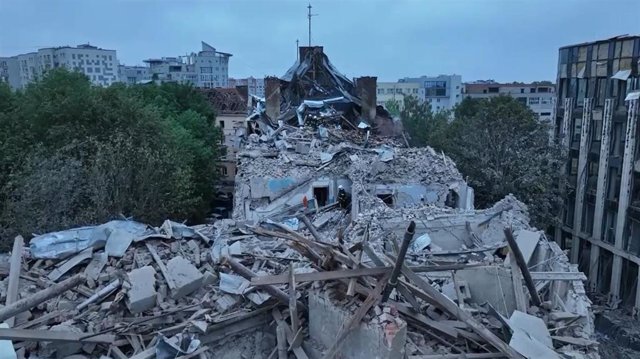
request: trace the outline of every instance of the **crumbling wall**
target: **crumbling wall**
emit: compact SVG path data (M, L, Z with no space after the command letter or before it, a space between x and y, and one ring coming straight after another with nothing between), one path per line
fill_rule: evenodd
M404 347L406 342L407 324L397 316L397 312L393 314L390 308L382 309L378 308L373 318L366 319L346 337L339 350L340 358L347 359L369 359L374 358L387 359L404 359ZM325 291L309 291L309 336L318 344L327 349L335 343L337 335L341 332L341 328L346 325L358 306L354 304L352 310L345 305L349 301L345 300L341 303L331 297L333 293L330 289Z

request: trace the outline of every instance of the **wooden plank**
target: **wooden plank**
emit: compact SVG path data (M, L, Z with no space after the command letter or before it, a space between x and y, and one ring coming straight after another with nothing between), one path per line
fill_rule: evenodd
M506 354L509 358L518 359L524 359L524 357L508 345L479 322L474 319L469 313L461 309L452 301L418 276L405 266L402 269L403 274L409 278L418 288L435 301L449 313L458 319L464 322L475 332L485 340L501 352Z
M293 352L297 359L309 359L306 353L303 349L299 344L298 341L302 342L302 326L297 333L293 333L291 329L284 320L282 314L278 308L274 308L272 312L273 317L278 325L282 325L284 327L287 340L289 344L289 349Z
M305 273L295 274L296 282L323 281L358 277L363 276L377 276L392 272L391 266L367 268L349 269L329 271ZM279 275L265 276L256 276L251 279L251 285L263 285L286 284L290 281L287 272ZM408 267L414 272L434 272L447 271L474 267L478 265L459 265L441 265ZM367 249L367 246L362 247Z
M515 296L516 306L516 310L526 313L528 305L522 284L523 279L522 274L519 267L517 266L515 257L513 253L509 251L510 264Z
M517 243L510 228L505 228L504 231L505 236L509 245L510 250L514 255L519 268L520 268L525 283L527 287L532 301L535 306L540 307L542 302L536 289L525 259L522 253L519 248Z
M483 359L504 358L508 357L503 353L465 353L463 354L442 354L420 355L413 355L406 357L409 359L459 359L463 358L468 359Z
M396 307L400 313L411 319L416 321L421 324L429 328L434 330L439 333L444 334L452 338L458 338L458 332L455 327L430 319L423 315L419 313L401 305L397 305Z
M61 311L52 311L54 312L47 313L35 319L21 324L16 326L15 328L18 329L26 329L37 326L41 324L46 323L50 320L54 318L63 314L63 312Z
M162 260L153 246L149 243L145 241L145 244L152 257L158 266L162 274L166 281L168 286L171 291L175 290L176 286L177 285L173 282L173 278L169 274L167 269Z
M537 280L541 281L546 280L573 281L586 281L587 278L585 274L581 272L531 272L531 276L533 280Z
M295 274L292 261L289 264L289 307L291 324L291 328L294 333L298 331L298 327L299 327L298 323L297 302L296 284L295 279Z
M105 343L109 344L115 341L115 335L109 334L104 334L92 336L90 333L82 333L40 330L32 330L9 328L11 329L0 328L0 339L16 341L41 341L64 342L98 343Z
M57 267L48 274L47 278L52 281L56 281L74 267L79 264L83 261L91 258L93 249L92 247L88 247L73 257L64 262L63 264Z
M17 314L30 309L49 299L50 299L74 287L87 279L82 275L79 274L62 282L53 285L41 291L20 300L8 306L0 308L0 322L1 322Z
M276 329L277 338L278 358L281 359L286 359L288 358L287 351L287 347L285 330L283 326L282 325L278 325Z
M355 286L357 279L355 278L351 278L348 285L347 295L352 297L355 293ZM362 248L358 253L355 259L355 262L353 268L354 270L359 268L362 260L362 256L364 252ZM368 223L365 229L365 233L363 234L363 238L361 242L361 246L362 246L368 242L369 236L369 225Z
M22 260L22 254L24 246L24 241L23 237L18 235L15 239L10 260L8 284L6 297L5 306L9 306L18 300L18 296L19 284ZM9 327L13 327L15 323L15 317L11 317L5 320Z

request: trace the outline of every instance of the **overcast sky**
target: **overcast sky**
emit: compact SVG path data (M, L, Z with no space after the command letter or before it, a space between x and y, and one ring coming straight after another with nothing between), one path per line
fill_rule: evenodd
M322 45L335 66L348 77L372 75L383 81L394 81L401 77L457 73L463 76L463 81L491 78L500 81L555 80L558 47L625 34L640 34L640 0L450 0L444 1L392 0L314 0L312 12L319 15L312 18L312 45ZM290 0L230 0L226 1L162 0L72 0L0 0L0 56L10 56L46 47L85 43L116 50L120 62L128 65L141 64L144 58L181 55L200 50L200 41L204 40L221 51L232 53L228 76L235 77L281 75L296 61L296 39L307 45L307 2Z

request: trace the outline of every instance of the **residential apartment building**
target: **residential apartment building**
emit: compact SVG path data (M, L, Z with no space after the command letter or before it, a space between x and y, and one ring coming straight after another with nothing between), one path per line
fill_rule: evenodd
M419 98L431 104L432 111L437 112L447 110L453 110L462 100L462 92L463 88L461 75L440 75L435 77L423 76L415 78L404 78L399 80L400 83L415 83L419 85Z
M144 66L133 66L119 65L119 78L121 82L131 85L143 83L147 83L151 81L151 74L148 67Z
M479 81L477 82L464 84L464 96L471 98L488 98L501 95L508 95L514 97L523 104L527 106L537 115L539 120L552 123L553 114L555 106L555 88L554 84L550 82L518 83L498 83L491 81Z
M640 159L638 141L638 119L640 91L639 61L640 57L640 36L620 36L613 38L559 48L558 75L558 97L555 123L557 137L567 157L566 166L562 169L568 176L568 187L563 187L565 203L560 215L562 224L556 228L555 239L564 248L570 249L572 262L578 264L580 270L588 274L590 289L608 294L612 304L622 303L640 309L639 267L640 263Z
M65 68L85 74L94 85L107 86L118 81L118 62L115 50L102 49L88 44L83 44L76 47L68 47L43 48L35 52L17 55L9 58L2 58L7 67L1 65L0 77L6 78L14 89L24 88L28 84L41 77L49 70L56 68ZM6 75L1 75L2 71L6 71Z
M154 59L149 59L144 61L148 66L151 79L155 81L166 82L174 82L193 85L200 88L221 88L228 87L228 71L229 59L232 55L228 53L220 52L210 45L201 41L202 50L197 53L192 53L186 56L170 57L165 57Z
M18 60L17 57L0 57L0 81L8 84L12 88L16 89L21 87L20 73Z
M265 95L264 78L259 78L250 77L241 79L228 78L228 88L234 88L238 86L247 86L249 94L259 97L264 98Z
M401 111L404 107L404 100L405 96L416 96L420 101L424 101L424 96L420 94L420 90L423 90L419 83L405 82L377 82L377 94L376 99L377 105L385 105L388 101L393 100L398 102Z

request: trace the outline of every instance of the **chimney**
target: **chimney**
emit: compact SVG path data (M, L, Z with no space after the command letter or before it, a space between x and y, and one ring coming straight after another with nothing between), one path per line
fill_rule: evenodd
M251 108L251 103L249 94L248 89L248 85L239 85L235 86L236 90L244 102L247 110Z
M280 87L280 81L278 77L273 76L264 78L265 87L265 91L266 113L271 120L275 122L280 115L280 106L281 102Z
M377 77L366 76L364 77L355 78L356 96L360 98L362 102L362 107L361 112L363 117L368 120L372 120L376 117L377 95Z

